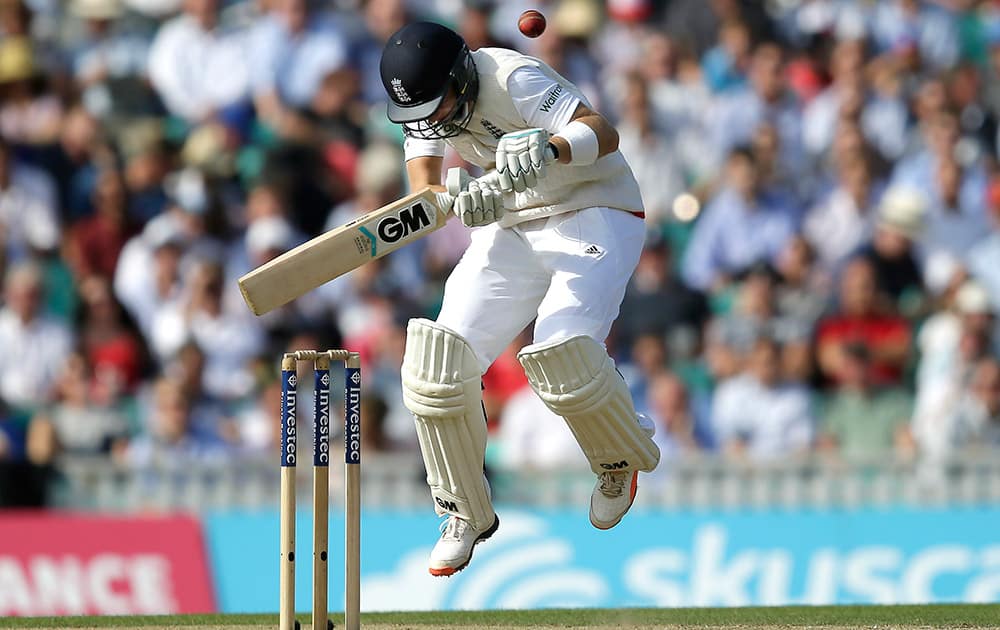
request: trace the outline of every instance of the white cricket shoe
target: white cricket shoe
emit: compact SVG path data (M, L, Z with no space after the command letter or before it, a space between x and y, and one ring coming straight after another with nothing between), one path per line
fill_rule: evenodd
M590 520L593 526L602 530L610 529L618 524L631 507L637 492L638 471L608 471L598 475L597 483L592 493L590 507ZM643 432L651 439L655 433L655 423L642 413L637 414L637 420Z
M442 534L430 555L429 571L432 576L450 576L464 569L470 562L475 545L491 537L497 530L499 526L499 519L497 515L492 525L484 531L480 532L466 520L455 516L450 516L442 525Z

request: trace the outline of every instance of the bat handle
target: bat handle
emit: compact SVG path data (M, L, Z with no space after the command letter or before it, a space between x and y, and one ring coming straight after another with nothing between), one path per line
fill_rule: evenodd
M496 188L500 188L500 175L496 170L492 170L475 180L489 187Z

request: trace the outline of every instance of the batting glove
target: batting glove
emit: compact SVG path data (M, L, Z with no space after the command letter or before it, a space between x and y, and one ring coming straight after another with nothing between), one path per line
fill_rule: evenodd
M464 225L468 227L477 227L487 225L501 219L505 213L502 194L499 189L494 188L477 180L473 180L468 186L467 190L460 193L456 198L453 210L459 217Z
M456 167L449 169L446 179L446 187L449 195L453 197L452 209L455 213L467 227L477 227L489 224L503 217L505 210L501 191L492 182L473 179L465 169Z
M496 169L499 176L500 189L504 192L522 192L535 186L538 180L545 176L545 153L550 135L546 129L534 128L506 134L500 138L496 152Z

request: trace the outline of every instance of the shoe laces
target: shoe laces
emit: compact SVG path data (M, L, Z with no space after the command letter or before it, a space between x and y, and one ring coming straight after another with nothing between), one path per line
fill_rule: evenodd
M599 489L604 496L610 498L616 498L621 497L624 491L627 479L630 473L626 472L604 472L599 475L600 484Z
M442 523L439 528L442 533L441 540L461 540L465 531L469 526L468 521L455 516L451 516Z

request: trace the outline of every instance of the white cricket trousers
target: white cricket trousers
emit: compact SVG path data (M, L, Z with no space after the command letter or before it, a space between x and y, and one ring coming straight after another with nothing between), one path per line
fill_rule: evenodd
M465 338L474 350L484 373L514 338L534 319L534 343L542 343L584 334L603 344L618 313L629 280L638 262L644 240L644 220L631 213L604 207L592 207L501 228L495 224L472 230L471 243L447 280L442 308L437 321Z

